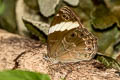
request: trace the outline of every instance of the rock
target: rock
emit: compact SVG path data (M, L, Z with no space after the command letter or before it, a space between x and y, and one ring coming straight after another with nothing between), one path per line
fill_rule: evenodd
M45 23L40 21L36 21L23 17L23 21L25 25L25 26L31 34L32 35L33 35L39 38L40 41L45 42L47 41L47 37L49 28L49 25Z
M38 1L39 0L24 0L25 4L30 7L30 8L35 10L39 10Z
M69 5L76 6L79 4L79 0L65 0L63 1L69 4Z
M30 26L30 24L34 25L31 27L36 27L36 29L38 29L43 32L44 32L44 34L48 35L49 25L50 27L50 25L41 21L35 21L28 18L23 17L23 21L25 25L26 24L25 21L26 21L28 25L28 22ZM27 27L27 26L26 25L26 27Z
M17 0L16 4L15 13L16 11L16 16L17 26L18 32L21 36L22 35L26 36L28 33L28 31L25 26L22 19L24 17L26 17L32 20L37 21L42 21L43 19L38 12L38 10L32 8L31 10L31 7L30 7L27 5L26 4L24 1L25 0ZM35 5L35 4L34 3L34 5Z
M99 65L97 64L101 65L98 61L94 60L88 61L83 61L75 63L60 63L54 64L49 61L45 59L44 58L44 54L48 53L47 52L47 47L45 44L41 44L41 42L39 41L37 41L24 37L14 34L12 34L2 30L0 30L0 70L13 69L17 69L33 71L45 73L49 74L49 75L51 78L51 80L58 80L62 79L69 80L120 80L120 76L117 74L115 69L104 69L95 67L96 64Z
M38 2L41 14L46 17L48 17L54 14L55 13L55 9L59 2L59 0L43 0L45 1L41 0L38 0Z

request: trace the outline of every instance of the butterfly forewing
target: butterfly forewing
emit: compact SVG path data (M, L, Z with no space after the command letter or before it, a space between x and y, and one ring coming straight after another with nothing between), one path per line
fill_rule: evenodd
M57 14L56 15L52 23L51 24L49 31L48 40L48 52L47 56L50 58L54 58L52 59L57 60L63 62L75 62L85 60L90 60L95 54L97 50L96 43L96 38L89 32L88 31L85 27L81 25L79 17L76 15L74 11L69 8L70 7L64 6L66 7L61 8Z

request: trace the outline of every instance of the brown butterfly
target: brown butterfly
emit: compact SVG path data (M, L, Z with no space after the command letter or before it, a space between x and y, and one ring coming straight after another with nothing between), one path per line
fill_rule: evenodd
M54 18L54 19L51 24L49 31L48 38L48 51L47 56L48 56L50 60L64 62L75 62L79 61L88 60L92 59L95 55L97 50L97 39L94 37L92 33L88 32L88 30L82 25L78 16L77 16L73 10L66 6L63 6L65 7L61 8Z

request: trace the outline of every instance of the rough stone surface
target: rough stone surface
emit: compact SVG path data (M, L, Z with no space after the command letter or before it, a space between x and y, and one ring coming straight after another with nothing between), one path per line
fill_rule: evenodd
M68 63L67 64L63 63L52 64L52 63L48 61L43 58L43 55L47 53L46 45L45 44L41 44L41 42L39 41L32 40L28 38L19 36L19 35L9 33L5 31L1 30L0 31L0 70L9 69L18 69L34 71L45 73L49 74L51 78L51 80L60 80L64 78L66 79L64 80L120 80L120 78L119 74L115 73L117 71L113 69L107 69L103 66L101 66L101 63L100 63L95 60L88 61L86 62Z
M30 7L25 4L24 0L17 0L16 5L15 11L16 13L16 18L18 30L19 34L24 35L26 35L26 31L27 33L28 31L25 26L22 19L24 17L26 17L35 21L42 21L42 17L41 17L39 13L38 15L38 11L30 8Z
M45 1L41 0L38 0L39 8L40 8L40 12L41 12L43 16L48 17L54 14L55 13L55 9L57 5L59 2L59 0L43 0Z
M65 0L63 1L69 4L69 5L76 6L79 4L79 0Z
M47 36L48 34L48 33L50 25L41 21L36 21L29 19L25 17L23 17L23 20L27 21L35 26L40 30L43 31Z

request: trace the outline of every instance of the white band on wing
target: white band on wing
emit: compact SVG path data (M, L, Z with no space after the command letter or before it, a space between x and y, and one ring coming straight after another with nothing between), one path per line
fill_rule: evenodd
M79 27L79 23L77 22L62 22L53 26L49 29L49 34L54 32L57 31L72 30L71 29Z

